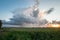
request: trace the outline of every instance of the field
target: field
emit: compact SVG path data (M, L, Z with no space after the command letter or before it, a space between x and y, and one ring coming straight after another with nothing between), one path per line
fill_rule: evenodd
M60 28L2 28L0 32L0 40L60 40Z

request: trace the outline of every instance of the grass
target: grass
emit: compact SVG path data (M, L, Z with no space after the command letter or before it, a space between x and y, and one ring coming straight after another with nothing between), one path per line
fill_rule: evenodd
M3 31L0 32L0 40L60 40L60 28L2 28Z

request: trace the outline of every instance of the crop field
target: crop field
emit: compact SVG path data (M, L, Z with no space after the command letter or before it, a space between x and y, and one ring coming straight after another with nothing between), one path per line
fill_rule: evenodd
M60 28L2 28L0 32L0 40L60 40Z

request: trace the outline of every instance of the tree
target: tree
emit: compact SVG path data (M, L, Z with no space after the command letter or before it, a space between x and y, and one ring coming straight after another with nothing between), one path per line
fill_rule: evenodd
M0 19L0 30L2 26L2 21Z

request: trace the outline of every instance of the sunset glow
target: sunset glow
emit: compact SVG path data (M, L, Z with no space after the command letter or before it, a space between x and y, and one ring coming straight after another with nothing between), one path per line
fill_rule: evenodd
M60 27L60 24L50 24L47 26L51 27L55 27L56 28Z

